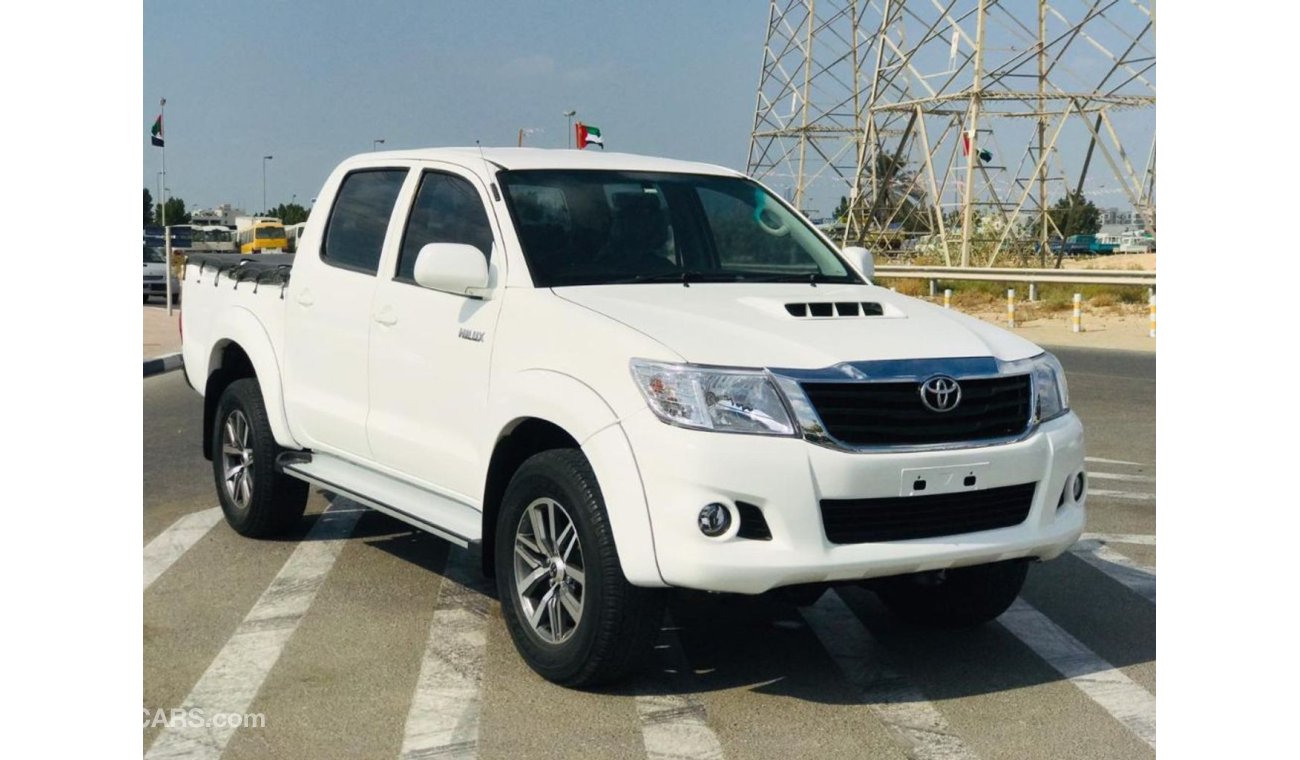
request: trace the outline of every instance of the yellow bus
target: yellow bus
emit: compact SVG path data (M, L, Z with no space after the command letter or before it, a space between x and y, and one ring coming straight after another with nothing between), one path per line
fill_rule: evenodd
M257 218L248 221L246 225L241 225L236 234L236 240L239 252L244 254L261 253L276 253L288 251L288 243L284 226L280 220L268 218Z

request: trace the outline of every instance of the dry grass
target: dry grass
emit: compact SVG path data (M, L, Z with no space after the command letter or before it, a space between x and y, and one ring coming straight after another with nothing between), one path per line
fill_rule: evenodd
M1048 313L1070 310L1074 293L1080 293L1085 305L1092 308L1105 308L1118 304L1138 306L1146 306L1148 294L1145 286L1096 284L1090 285L1078 285L1047 283L1039 286L1036 307ZM941 303L943 288L951 289L954 306L970 310L1005 305L1008 283L973 281L940 281L936 299ZM891 279L881 279L881 284L896 289L900 294L917 297L929 297L929 282L923 279ZM1028 290L1023 283L1014 283L1016 303L1028 303Z

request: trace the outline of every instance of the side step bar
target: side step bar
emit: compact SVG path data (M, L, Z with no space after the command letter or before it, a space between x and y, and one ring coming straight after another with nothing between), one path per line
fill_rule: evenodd
M471 506L328 454L301 452L286 452L277 458L276 465L280 471L358 502L471 551L476 555L481 547L481 511Z

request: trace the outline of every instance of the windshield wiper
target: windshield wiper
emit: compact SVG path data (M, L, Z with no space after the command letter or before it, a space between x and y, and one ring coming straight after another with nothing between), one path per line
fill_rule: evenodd
M661 283L670 283L679 282L687 288L693 282L730 282L737 281L739 275L732 273L706 273L693 270L639 274L621 278L607 280L604 284Z
M746 273L737 273L738 279L745 282L776 282L807 283L815 286L819 282L827 282L827 276L817 270L809 273L770 273L754 275Z

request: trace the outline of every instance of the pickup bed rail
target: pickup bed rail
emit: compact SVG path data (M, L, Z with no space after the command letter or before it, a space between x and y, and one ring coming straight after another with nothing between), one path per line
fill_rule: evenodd
M197 275L199 283L209 271L218 281L223 274L238 283L246 281L258 284L271 284L283 286L288 283L294 258L294 254L268 254L248 255L236 253L191 253L186 256L186 272L188 277L188 265L197 263L200 267Z

